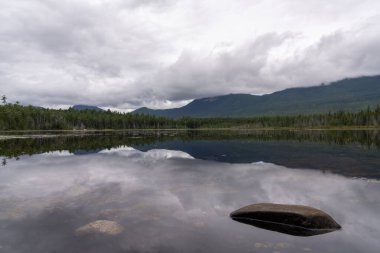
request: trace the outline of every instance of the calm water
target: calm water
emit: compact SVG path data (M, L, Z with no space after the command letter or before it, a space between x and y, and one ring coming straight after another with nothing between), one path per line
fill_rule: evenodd
M0 168L0 252L219 252L377 252L380 247L380 133L367 131L273 132L185 132L175 133L171 132L68 134L56 137L30 138L0 140L0 154L3 164ZM312 237L297 237L270 231L235 222L228 217L231 212L245 205L261 202L310 205L328 213L344 228L339 231ZM76 228L99 219L116 221L125 228L120 235L110 236L101 234L79 237L74 234Z

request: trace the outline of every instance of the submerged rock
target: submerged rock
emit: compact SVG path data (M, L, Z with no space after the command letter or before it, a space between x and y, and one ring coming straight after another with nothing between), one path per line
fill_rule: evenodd
M105 220L99 220L95 221L80 227L75 231L75 235L80 236L95 234L98 234L117 235L123 232L124 228L118 223L113 221Z
M233 220L265 229L269 230L297 236L310 236L332 232L341 229L341 226L330 216L324 212L315 208L299 205L289 205L265 203L260 203L247 206L237 210L231 213L230 216Z

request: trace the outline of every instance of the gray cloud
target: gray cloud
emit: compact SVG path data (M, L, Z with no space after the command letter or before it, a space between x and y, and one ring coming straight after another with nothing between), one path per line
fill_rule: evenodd
M294 34L265 34L252 42L248 42L232 50L218 54L212 54L198 58L188 53L182 54L175 63L168 68L158 73L154 80L163 87L161 96L176 100L202 97L228 93L267 93L294 86L305 86L316 85L323 82L329 82L348 77L380 74L380 25L368 23L364 26L348 31L339 31L323 37L316 43L292 55L282 59L274 58L270 53L278 48L285 47L287 43L294 43L299 38Z
M244 0L239 1L223 0L217 2L211 1L134 0L122 1L64 1L40 0L32 1L20 0L0 3L0 22L5 25L0 27L0 92L5 94L13 101L49 106L65 106L77 103L84 103L113 108L132 109L140 106L169 107L182 105L191 99L230 93L266 93L294 86L312 85L351 76L380 74L380 14L380 3L369 0L361 2L341 0L325 5L315 0L305 3L299 0L278 3L278 0L252 2Z
M139 7L153 7L151 6L158 8L166 7L171 4L175 4L175 1L171 0L127 0L129 1L124 1L125 6L130 7L138 8Z
M214 53L204 56L194 56L189 52L183 52L175 63L169 67L161 71L148 82L160 82L159 86L164 88L160 94L162 96L169 96L169 98L174 100L189 99L196 97L209 96L217 94L247 92L259 92L269 84L269 83L262 74L268 63L268 56L271 50L283 44L287 39L293 37L289 34L266 34L259 37L252 42L249 42L231 50Z

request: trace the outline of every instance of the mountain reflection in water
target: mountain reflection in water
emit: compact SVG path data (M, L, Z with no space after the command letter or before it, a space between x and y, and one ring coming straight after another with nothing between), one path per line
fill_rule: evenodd
M260 145L282 143L297 146L298 140L261 140L236 137L222 140L201 139L185 140L178 137L150 137L143 144L141 139L134 139L129 145L125 142L129 138L108 136L65 137L46 139L23 139L2 141L1 151L8 163L0 169L0 252L208 252L350 252L377 252L379 247L380 221L377 216L380 211L380 185L378 180L363 180L352 178L365 173L349 172L350 177L324 172L303 165L300 169L274 164L262 158L260 164L253 161L224 162L209 158L212 150L202 158L190 148L202 147L197 142L215 142L215 146L227 146L237 141L236 148L246 142L251 146L254 141ZM228 218L231 212L249 203L272 203L297 204L312 206L327 212L344 228L340 231L308 238L290 236L240 224ZM299 155L307 146L327 153L334 152L331 156L351 158L355 161L366 161L365 156L371 161L363 164L363 168L369 164L377 164L378 151L354 142L347 145L328 144L328 142L313 142L309 141L300 142ZM81 237L75 236L75 229L96 220L112 220L124 226L124 232L115 236L104 236L100 235ZM180 149L169 150L153 146L177 141L187 145L186 152ZM103 149L88 155L74 155L75 150L92 150ZM14 145L13 155L4 149ZM267 157L279 157L279 150ZM313 159L314 163L325 162L320 159ZM287 152L281 150L285 160ZM21 155L32 152L33 156ZM204 149L213 149L211 144ZM376 178L373 173L367 178Z
M380 179L380 134L376 131L274 131L222 132L197 131L183 132L160 132L120 132L91 135L69 136L64 135L58 138L42 138L12 139L4 141L0 146L0 155L7 157L17 157L23 154L33 154L46 152L67 150L76 155L92 154L107 149L124 146L129 146L144 152L155 149L177 150L184 152L197 159L217 161L231 163L242 163L263 162L272 163L290 168L314 169L354 177ZM135 138L139 136L145 138ZM3 160L5 166L7 162Z

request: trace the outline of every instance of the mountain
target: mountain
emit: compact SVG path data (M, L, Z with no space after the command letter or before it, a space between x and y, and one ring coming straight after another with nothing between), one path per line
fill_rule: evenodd
M187 116L192 117L246 117L272 115L290 115L333 112L338 110L357 111L365 108L368 106L375 106L380 103L380 75L378 76L351 78L342 80L325 85L306 87L292 88L261 96L245 94L232 94L200 99L196 99L185 106L179 108L155 110L144 107L136 110L132 113L155 115L176 118Z
M104 110L96 106L84 105L74 105L72 108L72 109L80 111L83 110L93 110L97 111L101 112L99 111L104 111Z

